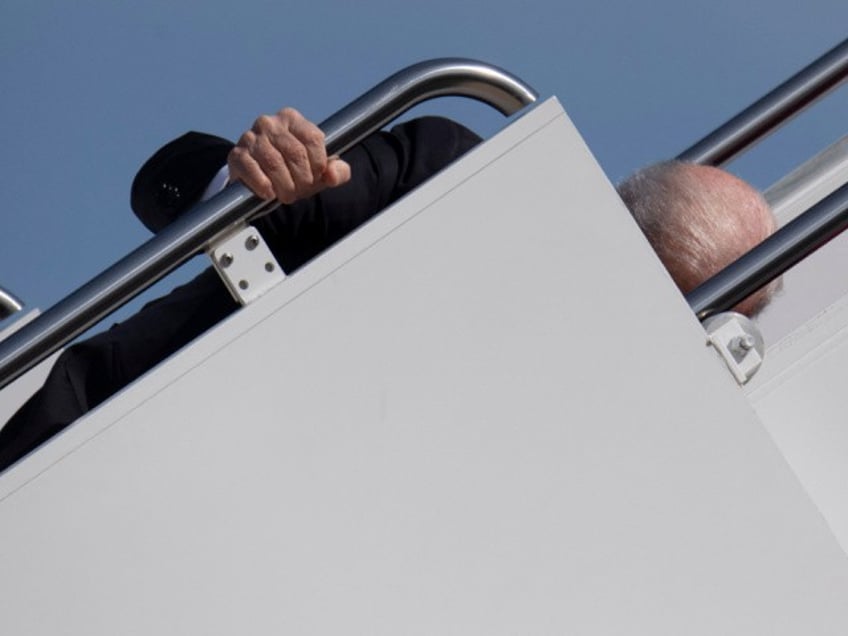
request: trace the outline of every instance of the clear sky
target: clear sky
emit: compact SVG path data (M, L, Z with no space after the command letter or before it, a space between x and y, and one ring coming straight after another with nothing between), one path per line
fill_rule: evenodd
M843 0L719 0L569 1L432 0L416 3L363 0L356 2L219 1L7 0L0 5L0 201L0 283L31 305L45 309L150 237L128 208L128 190L136 169L163 143L191 128L235 138L260 114L291 104L318 122L394 71L419 60L448 56L471 57L501 65L534 86L544 98L556 94L613 182L645 163L673 156L847 36L848 4ZM762 188L846 132L847 95L845 87L731 168ZM453 99L433 101L415 111L453 116L486 137L503 125L503 117L484 106Z

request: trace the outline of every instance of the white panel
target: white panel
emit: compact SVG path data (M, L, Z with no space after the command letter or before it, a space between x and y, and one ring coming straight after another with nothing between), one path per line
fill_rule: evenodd
M842 275L848 261L848 233L835 238L784 274L782 289L757 320L766 342L767 346L776 346L783 338L791 338L794 331L800 329L822 311L848 293L848 277Z
M848 393L844 388L848 358L848 298L844 298L768 351L764 368L748 389L750 398L768 431L829 523L844 549L848 552L848 427L845 422L848 411Z
M357 634L378 635L661 634L845 634L848 623L848 566L831 534L719 361L705 345L705 336L557 103L549 101L187 349L0 479L0 616L13 634Z
M848 277L835 275L834 272L842 272L848 262L848 234L836 238L783 275L783 292L777 295L758 321L766 342L772 346L848 293ZM844 137L801 165L768 189L765 194L776 215L779 225L783 226L839 188L848 181L848 137Z
M43 384L53 364L61 353L61 351L54 354L11 383L0 392L0 429L2 429L11 417ZM39 309L34 309L25 315L17 319L10 325L0 331L0 342L37 317L40 313Z

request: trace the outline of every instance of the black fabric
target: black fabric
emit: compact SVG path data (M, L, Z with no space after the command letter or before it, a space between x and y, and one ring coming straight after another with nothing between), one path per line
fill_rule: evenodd
M57 433L83 414L95 407L236 309L237 305L223 286L214 270L208 269L188 283L175 289L171 293L144 306L137 314L103 332L68 348L59 356L44 384L15 414L0 431L0 471Z
M342 155L351 164L352 178L350 182L289 206L282 206L255 223L285 271L292 272L391 203L403 196L478 143L481 139L471 131L445 118L423 117L396 126L389 132L378 132ZM140 170L133 183L131 201L134 212L148 228L158 231L197 201L212 178L224 164L232 143L219 137L191 132L164 146Z
M164 297L150 303L132 317L106 331L68 348L58 359L42 388L0 430L0 470L4 469L234 311L238 307L211 268ZM255 223L286 272L292 272L390 204L400 198L479 142L478 136L452 121L428 116L373 135L343 155L353 169L351 182L290 206L283 206ZM211 179L224 164L232 142L199 133L188 133L159 150L141 169L132 185L131 204L138 217L152 230L159 230L196 202Z

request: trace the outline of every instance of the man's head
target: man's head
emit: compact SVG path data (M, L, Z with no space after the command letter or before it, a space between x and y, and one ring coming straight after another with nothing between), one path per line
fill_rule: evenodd
M673 161L653 165L639 171L619 185L618 192L682 292L687 293L748 251L775 231L776 227L774 216L762 196L747 183L718 168ZM775 288L771 284L743 301L734 309L748 315L756 313L768 302Z

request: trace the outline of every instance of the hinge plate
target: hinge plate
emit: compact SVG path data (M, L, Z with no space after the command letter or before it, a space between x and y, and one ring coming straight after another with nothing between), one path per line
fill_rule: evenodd
M219 274L235 300L242 305L247 305L285 279L285 274L256 228L243 225L216 241L207 248L207 252Z
M724 312L706 319L702 324L707 333L709 342L717 351L724 361L738 383L742 386L751 379L760 367L764 358L764 342L761 334L755 323L745 316L735 312Z

